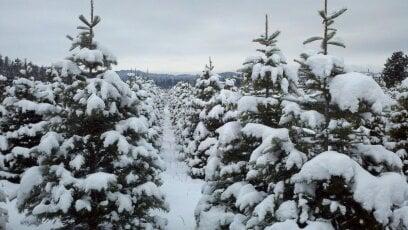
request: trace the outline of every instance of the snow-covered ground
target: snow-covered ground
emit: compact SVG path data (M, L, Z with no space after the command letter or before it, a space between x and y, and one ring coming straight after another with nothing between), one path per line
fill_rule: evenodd
M161 186L162 190L166 195L166 199L170 206L170 212L164 215L168 220L168 230L187 230L195 228L194 209L201 196L201 188L204 182L200 180L191 179L187 174L187 167L184 163L177 160L178 150L173 130L170 119L170 114L167 107L164 112L165 119L164 117L162 144L162 157L167 168L162 174L163 185Z

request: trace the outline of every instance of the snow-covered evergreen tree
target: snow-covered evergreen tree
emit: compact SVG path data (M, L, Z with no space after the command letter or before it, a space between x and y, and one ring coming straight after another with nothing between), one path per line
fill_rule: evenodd
M84 25L77 27L81 31L77 38L71 38L73 44L69 58L60 70L62 75L71 79L72 83L64 89L63 103L65 110L62 122L43 137L35 152L40 155L39 166L31 168L24 173L17 196L19 210L24 211L33 219L38 221L51 220L59 220L65 229L163 229L166 221L152 214L152 209L166 209L164 198L158 187L161 183L159 175L162 169L162 164L157 151L148 140L149 125L147 118L140 114L140 100L127 84L121 80L117 74L110 69L112 64L116 63L115 57L94 40L94 28L100 21L100 17L93 15L93 1L91 1L91 16L88 21L82 14L79 18Z
M198 113L198 122L195 127L192 139L189 143L187 148L186 160L190 170L190 175L194 178L205 178L205 173L204 168L208 158L210 149L215 145L215 130L222 125L219 121L219 111L214 111L213 109L215 96L218 94L221 88L220 80L218 75L212 73L214 67L210 58L209 65L205 66L203 73L197 81L195 86L197 90L196 94L196 98L193 106ZM211 118L214 114L215 117Z
M408 175L408 77L397 87L398 93L396 98L398 103L394 106L391 113L390 122L388 129L388 134L390 135L392 148L400 156L403 161L404 165L404 171L405 175Z
M171 113L172 117L172 122L175 128L175 133L179 147L180 152L178 157L184 160L186 157L187 147L189 142L193 137L193 132L195 128L192 123L193 116L195 116L195 111L192 106L193 96L193 87L189 83L185 82L179 82L171 89L169 99L169 109Z
M46 132L51 123L56 121L52 117L61 110L56 105L55 97L52 86L44 82L34 81L30 74L29 68L21 69L20 76L15 77L10 86L6 88L4 100L2 102L2 106L0 126L1 133L0 137L1 167L1 178L9 180L13 182L19 182L21 174L28 168L37 164L37 156L30 150L39 144L42 137Z
M278 128L285 97L295 90L295 78L287 76L288 69L279 50L276 46L276 38L279 32L269 36L266 28L266 33L254 41L263 44L266 48L258 50L265 56L245 63L244 71L246 96L242 97L237 104L238 120L233 120L227 123L217 130L218 140L216 147L207 164L206 185L203 190L203 196L196 210L196 216L199 229L262 229L279 219L275 214L278 209L295 203L284 203L293 197L293 186L287 186L290 176L294 174L294 169L299 169L306 158L304 154L296 150L289 137L289 130L282 128ZM232 114L234 109L227 112Z
M385 83L388 88L391 88L399 85L402 81L408 77L408 56L406 55L401 51L397 52L394 52L390 58L388 58L384 66L384 68L382 74L382 79Z
M296 77L291 70L286 64L286 59L277 45L277 39L280 34L279 30L269 35L268 26L268 16L266 16L265 29L265 33L252 41L261 45L258 51L263 55L255 58L249 58L245 61L244 66L240 71L243 73L246 92L246 96L241 99L239 109L242 113L241 120L244 122L251 122L260 123L272 127L279 127L279 123L282 112L282 102L284 97L289 91L293 91L295 86Z
M294 183L294 193L297 203L290 209L295 214L282 219L271 229L279 229L291 226L298 228L317 224L336 229L379 229L399 227L403 226L405 222L400 222L402 215L406 215L406 206L408 186L403 175L401 175L402 162L396 154L387 150L381 145L372 145L369 128L374 117L381 115L384 108L388 107L390 100L373 78L359 73L344 73L344 62L339 58L328 54L328 49L330 45L346 47L336 36L337 30L333 28L334 20L347 10L343 9L329 13L326 0L325 9L319 12L323 22L324 30L323 36L313 37L307 40L305 44L315 41L321 41L321 52L301 55L299 74L301 87L304 93L296 102L288 102L284 110L285 114L282 121L293 121L292 138L295 142L297 147L306 153L308 160L297 174L291 177L291 183Z
M139 100L141 101L139 114L147 118L149 125L149 129L148 136L147 140L159 151L161 143L160 136L162 131L161 128L161 118L160 114L163 109L162 105L163 105L161 94L162 96L162 91L158 88L152 80L147 80L143 78L134 76L132 80L128 80L128 83L132 89L136 94Z

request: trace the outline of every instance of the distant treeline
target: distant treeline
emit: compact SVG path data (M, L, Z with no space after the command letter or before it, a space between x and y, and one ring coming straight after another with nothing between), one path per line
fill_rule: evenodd
M26 59L12 59L7 56L2 56L0 53L0 75L7 77L11 81L16 77L22 76L22 71L28 71L35 80L42 80L46 75L47 66L39 66ZM196 80L199 75L187 74L165 74L149 73L138 70L121 70L117 72L122 79L125 80L132 76L140 76L154 81L156 85L162 88L167 89L171 88L181 81L191 83L189 84L194 85ZM225 72L218 74L221 76L220 80L224 80L227 78L232 78L236 79L236 84L240 85L241 81L240 74L233 72Z
M121 70L117 72L124 81L133 76L140 76L154 81L156 85L162 88L167 89L171 88L181 81L191 83L189 84L194 85L199 75L185 74L180 74L176 75L172 74L165 74L149 73L138 70ZM241 81L240 74L232 72L224 72L219 74L222 81L228 78L232 78L236 79L236 84L240 85Z
M14 59L9 58L8 56L4 56L4 58L0 53L0 75L7 77L10 81L14 78L18 77L22 75L24 71L29 72L30 72L30 76L31 76L36 80L41 80L45 75L47 67L41 66L36 65L31 62L26 60L27 59L22 60L18 58Z

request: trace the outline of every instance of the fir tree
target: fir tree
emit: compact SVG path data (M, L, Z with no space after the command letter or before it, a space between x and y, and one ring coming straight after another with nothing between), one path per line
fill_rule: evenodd
M270 35L268 32L268 17L266 14L265 29L265 33L258 38L254 39L253 42L260 44L262 47L256 50L262 54L260 57L249 59L244 63L244 67L240 70L243 74L246 93L249 97L244 98L241 102L242 121L259 123L273 127L279 127L279 122L282 112L282 108L281 104L284 96L294 89L294 83L293 75L289 75L285 58L277 45L277 39L281 31L276 31ZM249 107L252 103L253 108Z
M388 129L388 134L390 135L392 144L392 149L400 156L404 163L404 173L408 176L408 77L397 87L398 91L397 98L397 104L393 108L391 113L390 122Z
M199 228L204 229L209 226L213 229L262 229L278 220L275 213L280 207L280 205L287 206L286 201L292 198L293 188L288 185L290 177L299 169L305 159L304 155L295 149L289 138L289 131L285 129L278 129L285 97L295 89L295 80L287 75L287 70L282 54L276 46L276 39L279 31L270 36L266 27L266 34L255 40L266 47L259 50L264 56L244 63L245 88L247 96L242 97L226 114L238 113L238 118L227 123L217 130L218 138L215 150L211 155L207 165L206 180L207 182L203 190L203 196L196 210L196 216Z
M190 122L191 118L194 114L194 110L192 108L193 91L193 87L189 83L183 82L178 82L171 90L170 94L169 107L172 117L172 122L175 129L175 133L179 147L180 151L179 158L185 160L186 156L187 148L189 142L192 138L194 128ZM185 119L180 119L181 116Z
M401 51L397 52L394 52L390 58L388 58L384 66L384 68L382 74L382 78L386 85L386 87L391 88L396 86L400 84L404 79L408 77L408 56L406 55Z
M17 196L19 209L41 221L48 220L60 220L64 229L163 229L165 221L150 212L154 209L166 209L163 195L158 188L161 183L159 176L162 168L158 152L148 140L149 124L147 118L140 114L141 102L127 84L122 81L116 73L110 70L112 64L116 63L115 57L94 40L94 28L100 21L100 16L93 16L93 1L91 1L91 16L88 21L82 14L79 18L84 25L77 27L81 31L76 39L69 37L72 42L71 55L59 70L61 76L71 79L72 84L67 84L64 90L63 105L65 109L62 122L43 137L35 152L41 156L39 166L31 168L24 173Z
M214 68L210 57L208 66L207 64L203 73L196 83L196 99L194 102L194 108L197 114L192 118L198 122L194 130L193 138L188 145L186 160L190 169L189 173L194 178L205 178L204 170L209 154L210 149L214 146L215 140L214 136L215 134L215 130L222 125L218 122L218 119L207 119L208 114L214 105L213 103L214 97L220 92L221 87L218 75L211 73Z
M319 12L323 22L323 36L313 37L305 41L305 44L315 41L321 41L321 51L317 54L310 53L301 55L299 74L301 87L304 95L293 102L286 104L284 120L289 121L294 118L292 133L292 138L299 149L305 152L309 160L301 167L300 172L291 177L291 181L295 187L294 193L297 203L295 210L299 214L291 223L295 222L297 226L302 227L328 223L336 229L381 229L386 227L394 212L403 207L404 195L401 201L391 200L392 205L376 211L366 206L367 202L378 202L376 197L368 197L373 191L363 186L364 181L379 185L378 190L385 185L380 185L386 180L393 180L392 187L401 182L402 190L406 189L406 184L400 173L402 163L395 153L389 151L380 145L370 145L370 122L377 116L381 116L384 108L389 106L389 99L378 85L371 77L358 73L344 73L344 65L341 59L328 54L328 49L331 45L345 47L336 37L337 30L333 28L334 20L343 14L347 9L343 9L329 13L326 0L324 10ZM392 191L383 193L383 197L391 197L400 191ZM353 173L349 175L345 175L344 167L350 167ZM291 217L280 220L290 222ZM314 223L316 219L327 223Z
M0 135L1 149L0 147L2 166L2 178L10 180L12 182L19 182L21 174L27 169L37 164L38 157L31 150L39 144L41 139L45 134L49 126L56 121L53 116L60 111L60 107L56 106L55 96L51 85L38 81L34 81L29 67L20 71L20 77L16 77L12 82L10 87L7 87L4 100L2 101L3 107L0 128L2 135Z

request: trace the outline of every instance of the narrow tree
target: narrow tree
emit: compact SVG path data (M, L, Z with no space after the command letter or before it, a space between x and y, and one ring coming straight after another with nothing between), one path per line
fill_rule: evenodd
M220 80L218 75L212 72L214 68L211 58L209 58L209 64L205 66L203 73L197 81L195 87L197 91L193 107L195 109L196 113L193 119L197 121L192 138L188 145L186 160L190 169L189 174L194 178L204 178L205 176L204 169L209 155L208 151L214 146L215 141L214 137L215 131L220 125L219 123L211 123L215 120L207 120L207 114L212 109L214 97L218 94L221 88Z
M397 104L393 108L391 112L390 123L388 129L388 133L391 138L391 145L393 150L396 151L403 161L404 163L404 171L405 175L408 175L408 78L401 82L401 84L397 89Z

